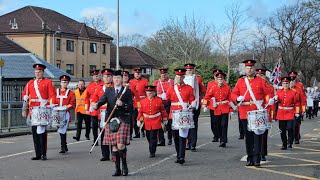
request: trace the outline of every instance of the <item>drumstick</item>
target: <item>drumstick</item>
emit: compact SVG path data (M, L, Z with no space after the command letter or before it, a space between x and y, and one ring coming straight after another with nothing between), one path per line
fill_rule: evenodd
M245 98L246 95L248 91L248 88L247 90L243 96ZM243 101L244 100L240 101L237 105L238 107Z
M116 103L108 118L106 121L106 122L98 137L90 150L89 154L91 154L92 151L98 141L102 134L105 129L106 125L108 124L116 109L118 107ZM129 85L127 83L122 93L119 98L121 101L121 99L123 96Z

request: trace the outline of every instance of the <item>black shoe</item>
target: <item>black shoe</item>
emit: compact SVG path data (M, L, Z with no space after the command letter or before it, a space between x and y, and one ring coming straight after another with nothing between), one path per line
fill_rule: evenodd
M177 159L176 158L175 163L179 163L180 161L181 160Z
M297 144L300 144L300 142L298 140L293 143Z
M128 174L128 170L127 165L123 165L122 170L122 174L123 176L127 176Z
M212 142L218 142L218 138L213 138Z
M244 139L244 136L240 135L238 139Z
M157 144L157 146L165 146L165 142Z
M36 157L32 157L31 160L40 160L41 158L41 156L34 156Z
M172 145L172 140L171 139L168 141L168 145Z
M132 138L140 138L140 134L136 135Z
M196 147L192 147L191 150L192 152L196 152Z
M81 140L75 136L73 136L73 140L74 139L77 141Z
M266 157L265 156L261 156L261 161L266 161Z
M65 151L68 152L68 148L66 148Z
M154 158L155 156L154 152L153 154L152 152L149 156L149 158Z
M289 144L288 148L292 148L292 144Z
M64 150L62 150L58 153L63 154L67 152Z
M109 161L111 159L109 158L102 157L100 160L101 161Z
M260 162L255 162L253 165L257 167L260 167Z
M116 169L112 175L113 176L121 176L121 172L120 168L118 169Z
M220 143L219 147L226 147L226 143L222 142L223 143Z
M184 164L185 162L186 161L182 158L179 159L179 164Z
M247 161L246 166L253 166L255 164L251 161Z
M46 155L43 155L41 159L43 160L47 160L47 159Z
M86 140L90 140L89 136L88 138L87 136Z
M190 150L192 148L190 146L186 146L185 150Z
M287 150L287 146L283 146L282 145L281 150Z

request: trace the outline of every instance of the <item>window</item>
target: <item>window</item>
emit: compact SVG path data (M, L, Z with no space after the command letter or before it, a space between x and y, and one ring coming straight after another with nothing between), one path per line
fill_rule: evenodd
M146 74L151 75L152 75L152 69L151 68L147 68L146 70Z
M90 65L90 71L95 70L96 70L96 65Z
M66 43L66 50L68 51L72 51L73 53L74 49L74 41L70 40L67 40Z
M60 69L61 69L61 60L57 60L56 63L56 67Z
M97 53L97 44L95 43L90 43L90 53Z
M146 68L141 68L141 72L142 74L146 74Z
M106 44L102 44L102 54L106 54Z
M70 74L70 75L74 75L74 64L66 64L66 72Z
M82 65L81 75L83 79L84 76L84 65Z
M82 55L84 55L84 42L82 42Z
M61 50L61 39L56 39L56 50Z

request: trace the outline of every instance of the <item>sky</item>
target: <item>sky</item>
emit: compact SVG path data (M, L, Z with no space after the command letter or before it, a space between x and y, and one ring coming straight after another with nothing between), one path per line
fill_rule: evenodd
M248 17L245 26L254 26L254 18L260 18L267 17L273 13L278 8L285 4L292 4L297 2L299 0L120 0L120 33L125 35L138 33L147 36L152 34L161 28L167 19L171 17L176 18L182 18L185 16L191 16L193 15L209 24L213 24L216 28L224 25L228 22L225 9L233 4L238 3L243 10L247 9L246 14ZM47 8L54 10L75 20L82 22L84 17L88 17L102 14L105 18L106 24L109 26L108 31L115 33L117 25L117 0L0 0L0 15L4 14L29 5Z

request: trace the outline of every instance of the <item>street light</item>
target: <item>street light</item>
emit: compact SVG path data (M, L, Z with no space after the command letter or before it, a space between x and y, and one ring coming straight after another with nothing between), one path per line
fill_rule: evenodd
M55 66L55 49L56 51L55 44L55 34L59 34L62 32L60 31L55 31L55 33L53 33L52 48L52 63L51 64Z
M119 70L120 69L119 60L119 0L117 0L117 40L116 55L116 70Z

